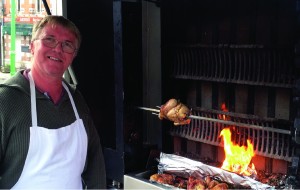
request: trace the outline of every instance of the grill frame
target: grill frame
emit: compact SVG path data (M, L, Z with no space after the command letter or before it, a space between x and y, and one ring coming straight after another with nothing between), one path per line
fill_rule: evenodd
M292 137L289 130L285 130L293 124L288 121L279 120L271 118L260 118L256 116L215 110L208 110L201 108L193 108L193 115L202 117L204 119L192 119L190 124L170 128L170 135L179 137L198 142L200 142L216 146L223 147L223 145L219 136L222 129L227 127L232 128L234 127L233 142L241 146L247 146L247 139L249 139L254 146L255 154L262 156L291 162L295 154L295 147L291 145ZM217 118L221 115L226 115L227 120L223 122ZM230 123L228 126L228 120Z
M289 47L265 47L264 45L252 44L241 44L243 45L231 44L208 45L206 44L192 44L190 45L179 45L169 46L165 48L167 53L170 57L170 62L172 62L171 77L182 79L187 79L209 81L232 83L250 85L277 87L289 88L293 88L297 77L295 65L289 63L293 63L294 49Z

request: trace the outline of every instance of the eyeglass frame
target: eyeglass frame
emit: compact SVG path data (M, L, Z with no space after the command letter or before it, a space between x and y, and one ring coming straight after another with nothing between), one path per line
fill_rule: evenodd
M61 44L62 51L69 54L77 53L75 52L79 49L71 42L66 40L64 41L60 41L53 37L47 36L46 37L40 38L38 38L32 41L38 40L42 40L41 41L43 44L44 45L47 47L52 48L56 48L59 43ZM74 46L74 48L72 52L66 52L64 49L64 47L69 47L65 45L67 44L66 43L70 44L70 45ZM55 45L54 43L53 46L50 45L45 42L48 38L48 40L50 39L55 41Z

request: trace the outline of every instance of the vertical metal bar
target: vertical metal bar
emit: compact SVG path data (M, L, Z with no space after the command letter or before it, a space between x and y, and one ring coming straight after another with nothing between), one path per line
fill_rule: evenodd
M277 153L280 157L284 157L284 150L283 152L285 145L285 141L283 133L282 135L278 134L279 138L278 136L279 140L278 141L282 142L279 144L278 143ZM281 144L281 147L280 145Z
M270 49L268 49L267 54L267 68L268 66L267 71L269 72L266 72L267 76L266 83L270 83L271 81L272 62L271 60L272 54Z
M220 71L220 65L219 65L220 63L218 58L219 56L218 57L219 53L219 48L217 47L213 47L212 50L212 57L214 61L212 62L214 66L213 72L214 70L213 77L213 78L218 79L221 77L219 75Z
M181 69L181 74L182 76L186 76L187 75L186 71L187 71L186 67L187 69L187 63L188 65L187 58L187 54L188 48L184 48L182 54L183 52L182 56Z
M210 57L211 57L210 54L210 48L204 48L206 61L206 66L205 75L204 75L206 79L209 79L211 77L212 63Z
M201 72L203 63L202 56L200 49L200 47L196 47L195 50L195 57L196 55L195 63L195 67L194 76L196 77L200 77L200 79L202 75Z
M252 61L252 55L251 53L253 48L251 47L249 48L247 48L247 55L246 53L247 57L247 62L248 64L246 74L248 82L249 81L253 81L252 78L252 73L253 73L256 71L252 68L254 68L254 65Z
M180 59L180 63L179 61L180 65L179 72L180 76L184 75L184 71L185 57L185 50L183 47L181 50Z
M211 63L210 67L211 65L210 70L210 76L208 76L212 79L216 78L215 77L216 72L216 68L215 53L213 46L212 49L211 47L209 52L210 58L210 63Z
M241 48L242 52L241 56L242 64L242 68L241 72L242 70L241 76L241 80L243 81L247 81L247 77L248 73L246 72L248 71L247 64L248 66L247 61L247 49L245 48Z
M269 131L268 130L267 135L265 149L264 153L267 155L271 152L270 147L270 146L273 142L274 140L273 133Z
M51 15L51 12L48 5L46 0L42 0L44 6L47 13L47 15Z
M197 120L196 123L197 126L199 126L198 133L196 138L199 139L201 138L202 128L202 122L204 121L200 120Z
M267 73L267 60L266 62L267 58L265 57L267 57L267 53L265 49L261 52L261 58L260 56L262 72L260 73L261 75L261 81L260 79L261 83L262 83L266 81L267 76L266 71Z
M260 148L260 152L263 156L264 154L264 149L266 145L265 146L266 142L266 136L268 135L266 131L260 130L259 129L260 135L260 137L259 137L261 141Z
M215 76L219 81L222 77L221 78L222 69L222 65L223 67L222 63L221 48L222 47L215 47L214 50L215 48L215 52L216 68L216 76Z
M191 76L189 77L193 76L193 66L192 68L193 62L193 55L192 57L193 53L192 55L193 48L189 48L188 50L187 48L187 60L186 69L186 73L187 77Z
M260 67L260 61L259 54L257 50L257 48L254 48L252 51L252 64L254 65L254 69L253 73L252 78L254 82L254 83L258 83L259 79L258 79L259 77L261 68Z
M228 63L227 71L228 73L227 79L228 77L227 81L228 79L230 83L231 82L233 78L232 73L233 67L234 63L233 65L233 60L234 60L232 55L233 55L232 51L230 47L227 47Z
M237 77L238 77L237 80L240 81L242 80L243 76L242 77L243 67L243 63L244 65L243 60L243 55L242 55L243 53L241 49L238 49L237 54L237 59L238 57L237 62L238 68L237 72L238 70Z
M180 52L178 48L176 48L175 51L175 58L174 69L174 73L173 73L175 76L180 74L179 71L180 71L181 57Z
M276 84L277 78L278 80L277 76L278 77L277 73L277 69L279 69L278 61L277 52L278 54L277 50L272 50L272 62L273 70L271 72L272 76L271 77L271 81L269 82L274 83Z
M272 143L268 144L267 148L268 146L270 150L267 151L267 153L269 153L271 155L275 154L274 153L274 146L276 145L275 141L279 140L278 139L277 140L274 132L270 132L272 137L271 136L271 140L270 138L271 142Z
M191 76L193 77L197 76L197 63L199 63L198 56L196 50L197 50L196 47L193 47L191 53L192 60L190 61L192 61L191 66Z
M122 14L121 1L119 0L115 0L113 3L113 8L114 36L114 60L115 60L114 64L115 86L115 103L116 117L117 137L116 135L117 149L121 152L123 152L123 119L123 64L122 59L123 61L122 46L122 17L121 12Z
M194 140L197 133L197 126L192 124L194 123L192 122L188 125L186 125L187 128L191 128L189 132L190 134L189 133L190 138L187 138L193 140Z
M227 72L228 74L229 65L228 56L229 58L228 51L228 47L224 47L224 45L221 51L222 51L222 63L220 64L223 64L223 68L221 76L222 80L228 80L228 76Z

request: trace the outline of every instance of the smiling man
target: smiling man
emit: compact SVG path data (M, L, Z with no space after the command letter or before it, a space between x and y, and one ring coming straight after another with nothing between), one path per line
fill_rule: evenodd
M100 139L91 117L89 109L81 93L73 86L67 83L63 78L63 74L72 63L80 47L81 37L79 30L71 21L62 16L47 16L34 25L30 47L32 56L30 69L19 71L9 79L0 85L0 181L0 189L105 189L106 185L106 177L104 161Z

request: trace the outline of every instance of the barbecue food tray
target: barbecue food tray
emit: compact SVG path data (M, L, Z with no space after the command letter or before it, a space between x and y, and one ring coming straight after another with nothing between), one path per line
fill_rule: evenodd
M223 170L223 169L207 165L201 162L192 160L178 155L161 153L157 173L170 173L182 177L187 178L191 176L198 177L208 176L212 176L217 179L232 185L240 188L242 186L246 189L275 189L274 187L267 184L264 184L251 178L246 176L242 176L234 173ZM129 174L124 176L124 188L127 189L182 189L170 185L157 183L150 181L150 176L156 173L155 171L146 171L141 173Z

